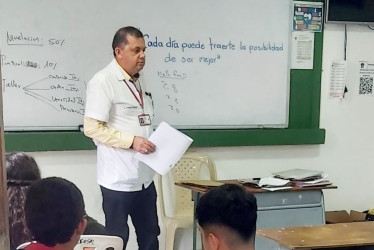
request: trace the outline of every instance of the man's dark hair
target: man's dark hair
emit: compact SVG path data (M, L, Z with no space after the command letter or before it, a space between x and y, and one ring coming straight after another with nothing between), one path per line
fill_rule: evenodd
M223 226L237 233L244 242L248 242L255 234L257 217L257 204L255 196L247 191L241 186L233 184L225 184L221 186L213 188L203 195L199 201L196 210L196 214L199 225L204 229L210 226Z
M27 193L25 208L26 219L27 225L33 236L33 239L49 247L55 246L57 243L61 244L69 242L75 230L82 219L85 211L83 197L81 191L71 182L62 178L56 177L51 177L42 179L33 183Z
M114 57L115 55L115 48L116 48L122 45L126 45L128 42L127 37L129 36L127 35L133 36L137 38L141 38L143 37L143 33L138 29L134 27L130 26L129 26L121 28L117 31L113 39L112 46Z

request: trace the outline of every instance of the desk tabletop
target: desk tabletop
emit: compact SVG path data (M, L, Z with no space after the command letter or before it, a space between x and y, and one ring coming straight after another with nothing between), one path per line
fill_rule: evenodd
M275 191L264 190L266 189L258 188L239 183L238 180L223 180L211 181L193 180L189 180L187 181L183 181L175 183L178 186L180 186L191 190L196 192L203 193L207 192L210 188L228 183L241 185L245 187L249 192L254 193L258 193L273 192ZM333 185L329 185L325 186L303 187L293 187L289 189L286 189L278 190L275 192L280 192L303 191L320 190L325 189L336 189L337 187Z
M344 223L321 225L313 226L293 227L273 229L271 228L257 230L257 235L272 239L281 245L290 249L308 249L325 248L342 247L365 246L374 246L374 222L364 221L366 222L358 222Z

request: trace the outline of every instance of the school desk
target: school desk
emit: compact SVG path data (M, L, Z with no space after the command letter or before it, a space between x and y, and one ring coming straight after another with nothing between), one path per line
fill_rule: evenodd
M374 222L369 221L357 222L309 226L278 228L257 229L257 237L261 236L270 239L276 243L276 247L271 249L287 250L290 249L300 250L319 249L330 249L346 247L360 247L360 249L374 249Z
M322 189L333 189L338 187L331 185L320 187L303 187L305 188L294 187L290 189L275 191L269 191L264 189L251 187L244 185L245 189L254 194L257 200L258 210L257 229L270 228L275 228L293 226L318 225L325 224L325 212L324 199ZM194 211L195 211L197 203L200 197L214 185L201 185L200 181L193 182L194 181L176 183L176 185L192 190L192 199L194 202ZM269 250L269 241L259 237L256 237L256 250ZM194 213L193 236L193 250L196 250L197 224ZM223 183L235 183L240 184L235 180L227 180L223 181L217 181Z

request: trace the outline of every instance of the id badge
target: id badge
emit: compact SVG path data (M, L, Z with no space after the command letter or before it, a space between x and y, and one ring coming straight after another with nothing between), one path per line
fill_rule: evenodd
M142 114L138 116L140 126L152 125L151 124L151 119L149 114Z

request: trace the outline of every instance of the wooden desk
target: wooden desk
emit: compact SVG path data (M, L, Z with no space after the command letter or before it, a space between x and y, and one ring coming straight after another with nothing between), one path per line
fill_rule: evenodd
M365 249L374 249L374 222L364 221L366 222L357 222L347 223L331 224L315 226L293 227L273 229L261 229L257 230L257 237L262 236L274 240L278 245L278 249L304 249L302 250L311 249L338 248L343 247L370 246Z
M257 199L258 211L257 229L268 228L278 228L292 226L299 226L325 224L325 213L322 189L333 189L338 187L331 185L323 187L311 187L303 188L295 187L291 189L280 190L271 192L263 189L243 185L248 191L254 194ZM194 202L194 212L196 209L197 201L205 192L209 190L210 186L203 186L194 184L192 180L187 183L176 183L176 185L192 190L192 199ZM269 250L269 241L261 237L256 237L256 250ZM193 238L193 250L196 250L197 223L194 215ZM235 180L224 180L217 182L226 183L233 183L240 184Z

